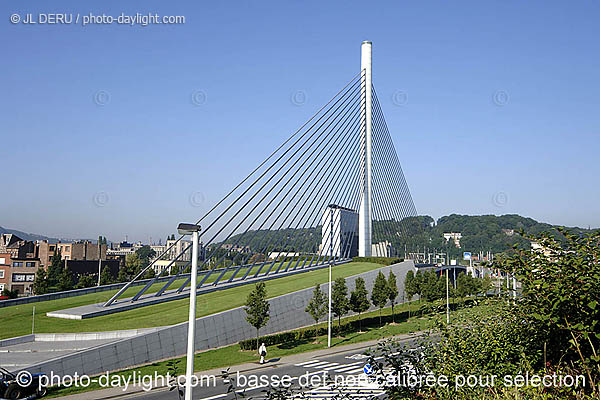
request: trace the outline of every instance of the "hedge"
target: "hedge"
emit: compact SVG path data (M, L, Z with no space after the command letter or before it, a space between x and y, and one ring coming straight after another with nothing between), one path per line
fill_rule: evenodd
M381 264L386 266L396 264L401 262L405 260L403 258L383 257L354 257L353 260L355 262L367 262Z

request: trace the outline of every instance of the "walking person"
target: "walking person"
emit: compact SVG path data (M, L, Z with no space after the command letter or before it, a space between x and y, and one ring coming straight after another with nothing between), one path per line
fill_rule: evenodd
M260 362L260 364L264 364L265 362L265 358L267 354L267 350L265 345L264 342L263 342L259 348Z

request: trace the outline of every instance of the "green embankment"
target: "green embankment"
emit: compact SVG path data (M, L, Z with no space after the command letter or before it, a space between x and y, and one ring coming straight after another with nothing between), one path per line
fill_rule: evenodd
M112 296L117 291L112 291L37 303L0 308L0 339L31 334L33 306L36 308L35 333L56 333L89 332L145 328L177 324L187 320L188 300L182 299L90 319L80 320L70 320L46 317L46 313L79 306L103 302ZM200 317L244 305L247 295L254 285L246 285L225 290L199 295L197 303L197 316ZM269 298L314 286L318 282L325 283L328 278L327 268L272 280L266 282ZM333 278L346 277L382 267L380 264L359 262L358 261L333 267ZM140 288L130 288L122 297L132 297ZM149 292L156 292L161 286L155 284Z

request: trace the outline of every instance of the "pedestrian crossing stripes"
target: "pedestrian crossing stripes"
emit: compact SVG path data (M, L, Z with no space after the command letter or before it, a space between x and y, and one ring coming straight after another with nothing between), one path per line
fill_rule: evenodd
M352 370L353 370L359 366L362 368L363 362L354 362L356 363L346 364L340 366L341 368L336 369L336 372L346 372Z
M307 361L300 363L294 365L297 366L305 366L309 364L311 364L319 361L317 360L309 360L311 361Z
M352 374L358 373L363 371L364 362L360 361L351 363L343 363L329 362L317 360L312 360L295 364L295 366L306 368L313 368L329 372L345 373Z
M313 368L320 367L328 366L331 364L330 362L322 361L315 360L315 362L308 364L303 365L303 367Z
M308 391L306 391L299 395L294 396L294 399L305 399L320 400L344 398L349 399L353 398L358 399L373 399L384 395L385 391L378 387L372 387L361 385L348 385L339 387L335 387L330 385L324 385Z

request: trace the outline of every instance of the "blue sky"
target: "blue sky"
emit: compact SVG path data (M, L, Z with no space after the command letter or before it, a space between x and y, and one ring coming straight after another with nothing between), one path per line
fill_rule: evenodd
M146 2L4 1L0 4L2 47L0 112L3 186L0 226L57 236L93 238L102 233L111 240L161 238L173 231L179 221L196 220L360 70L360 41L373 40L374 81L418 211L436 218L450 213L483 214L517 213L550 223L598 227L600 123L600 24L600 3L591 1L571 2L410 2L380 1L370 8L358 1ZM49 13L140 14L185 15L186 24L145 26L91 25L12 25L10 15ZM306 93L306 102L298 107L290 99L297 90ZM190 99L198 90L207 95L202 105L195 105ZM406 104L396 105L392 98L398 92L406 95Z

